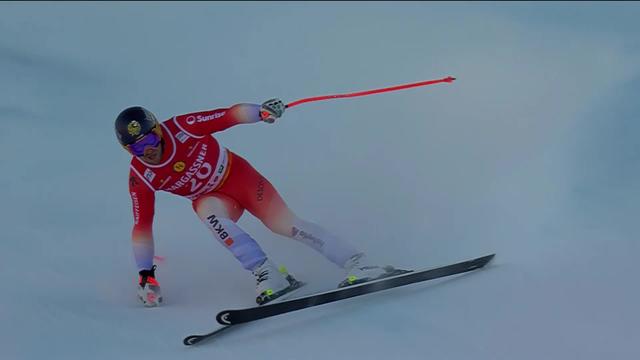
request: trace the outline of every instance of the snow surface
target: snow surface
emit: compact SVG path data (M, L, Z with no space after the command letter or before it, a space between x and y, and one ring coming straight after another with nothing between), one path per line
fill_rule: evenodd
M640 208L639 114L640 72L640 5L636 3L240 3L0 3L0 217L3 229L0 244L0 359L635 359L640 358L637 219ZM497 257L488 269L455 278L403 288L259 321L197 347L187 348L181 342L184 336L214 329L217 310L252 305L253 279L213 239L191 210L189 201L167 194L158 195L155 228L157 254L166 257L157 270L167 305L144 310L135 300L136 273L130 247L131 209L127 189L128 155L116 144L112 120L123 107L144 104L164 120L175 114L279 97L288 102L310 96L356 91L448 76L457 76L456 83L351 99L311 103L290 109L276 125L259 124L234 128L216 136L226 146L246 157L275 184L292 208L302 217L319 223L366 249L375 260L407 267L432 267L496 252ZM273 257L310 284L307 290L325 290L337 283L342 273L307 247L270 233L248 213L239 221Z

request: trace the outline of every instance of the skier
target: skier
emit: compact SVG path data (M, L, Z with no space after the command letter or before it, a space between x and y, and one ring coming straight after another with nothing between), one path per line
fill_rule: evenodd
M139 272L138 297L146 307L158 306L162 301L160 286L155 276L154 245L152 230L156 191L165 191L190 199L194 210L201 220L211 231L215 239L232 253L245 269L251 271L256 279L257 304L264 304L301 285L291 275L280 271L254 239L236 224L245 209L257 217L273 232L302 242L322 254L329 260L345 270L345 277L338 287L347 286L392 275L395 270L391 267L381 267L369 263L365 254L350 244L329 233L322 227L299 218L286 204L272 184L240 156L221 146L211 134L237 125L262 122L271 123L282 116L286 107L280 99L271 99L260 105L241 103L230 107L179 115L160 123L150 111L140 106L129 107L120 113L115 122L115 132L120 143L133 157L130 164L129 190L132 201L134 224L132 232L133 255Z

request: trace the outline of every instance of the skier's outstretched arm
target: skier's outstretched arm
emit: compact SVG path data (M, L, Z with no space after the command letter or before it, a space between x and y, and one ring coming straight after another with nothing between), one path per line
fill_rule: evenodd
M134 222L132 232L132 241L133 253L139 274L138 285L138 297L145 306L158 306L162 301L159 284L155 278L155 265L153 264L154 254L154 244L152 227L154 214L155 200L155 193L147 184L145 179L139 176L132 167L129 176L129 190L132 201L132 206Z
M194 135L202 136L225 130L236 125L255 123L263 121L268 123L272 123L284 113L285 107L284 103L278 99L271 99L260 105L258 104L242 103L234 105L229 108L222 108L179 115L175 117L176 123L184 130Z

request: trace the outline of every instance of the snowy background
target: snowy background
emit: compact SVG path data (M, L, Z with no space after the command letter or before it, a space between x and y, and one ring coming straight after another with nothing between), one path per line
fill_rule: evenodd
M631 359L640 357L637 223L640 210L640 36L640 3L208 3L24 3L0 3L0 217L3 229L0 244L0 359L390 359ZM182 337L215 329L215 312L253 304L253 280L215 240L192 212L189 201L164 193L158 195L155 225L156 253L166 258L157 271L167 305L156 309L141 308L135 297L136 272L130 246L132 218L127 185L129 155L120 148L113 132L113 119L124 107L143 104L163 119L181 113L279 97L288 102L311 96L356 91L449 76L458 77L457 82L367 97L311 103L290 109L277 124L244 125L216 135L221 143L248 159L272 181L298 215L319 223L368 250L373 259L406 267L433 267L496 252L498 257L486 270L448 280L412 286L259 321L192 349L182 346ZM272 234L247 213L240 222L274 258L310 284L306 291L324 290L337 283L342 273L305 246Z

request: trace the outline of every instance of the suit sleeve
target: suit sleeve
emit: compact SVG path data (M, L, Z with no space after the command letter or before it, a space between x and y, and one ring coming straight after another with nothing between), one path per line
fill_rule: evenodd
M131 197L134 223L132 231L132 243L134 256L138 270L148 270L153 266L154 248L153 231L152 231L155 203L155 193L138 176L135 172L130 171L129 178L129 192Z
M192 134L202 136L225 130L236 125L243 124L255 123L260 121L259 110L260 112L260 105L254 104L247 104L243 103L234 105L229 108L223 108L192 113L176 116L176 121L180 127Z

